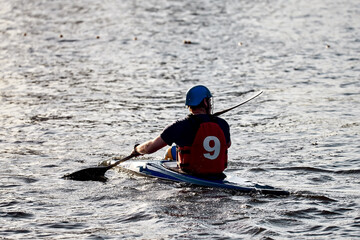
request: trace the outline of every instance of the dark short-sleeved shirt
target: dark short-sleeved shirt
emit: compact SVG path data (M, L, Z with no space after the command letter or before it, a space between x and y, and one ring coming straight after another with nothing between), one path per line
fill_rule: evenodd
M195 116L191 115L181 120L179 120L168 126L164 129L160 136L170 147L174 143L179 146L183 147L184 146L191 146L194 140L199 126L199 122L208 122L212 121L217 123L223 131L225 136L226 142L230 144L230 129L228 123L224 119L206 114L200 114Z

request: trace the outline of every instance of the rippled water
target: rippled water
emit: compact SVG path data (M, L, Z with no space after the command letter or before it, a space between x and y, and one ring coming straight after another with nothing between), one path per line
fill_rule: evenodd
M235 239L353 239L359 238L360 226L359 174L360 170L360 4L356 1L281 1L177 1L90 1L0 0L0 160L2 166L0 170L0 236L4 239ZM215 95L215 111L235 105L258 90L265 90L260 97L223 116L231 124L232 141L228 172L291 191L290 197L246 195L220 190L194 187L133 176L108 170L108 183L66 181L59 178L64 174L94 165L113 156L128 155L135 143L153 138L169 123L187 114L184 104L184 95L187 89L196 84L206 84ZM161 159L162 151L146 157Z

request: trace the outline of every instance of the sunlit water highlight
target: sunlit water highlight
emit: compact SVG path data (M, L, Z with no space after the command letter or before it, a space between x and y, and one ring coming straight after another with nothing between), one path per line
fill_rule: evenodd
M0 236L5 239L230 239L357 239L360 231L359 198L360 147L359 143L360 123L360 5L355 1L127 1L8 1L0 0L0 19L0 159L2 167L0 171ZM153 138L169 123L187 114L184 104L185 90L196 84L206 84L215 95L216 111L235 105L258 90L265 90L259 98L223 116L231 126L232 141L228 172L259 182L288 190L294 193L289 197L246 195L226 191L188 186L108 171L108 183L67 181L60 179L63 174L94 165L113 156L127 156L135 143ZM163 152L158 152L147 158L161 159Z

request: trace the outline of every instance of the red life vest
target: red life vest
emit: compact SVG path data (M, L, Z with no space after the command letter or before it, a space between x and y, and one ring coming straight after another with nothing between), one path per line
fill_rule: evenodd
M177 157L178 165L183 171L188 172L192 174L217 174L222 173L227 166L227 145L224 133L220 126L214 122L201 122L197 132L194 140L192 146L178 147L177 152Z

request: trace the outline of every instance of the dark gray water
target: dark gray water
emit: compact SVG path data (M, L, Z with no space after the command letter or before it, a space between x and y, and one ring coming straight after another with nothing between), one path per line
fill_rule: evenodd
M0 239L289 239L358 239L360 235L360 143L360 2L347 0L285 1L211 1L92 1L0 0L0 162ZM222 116L231 124L232 142L228 171L260 183L269 184L293 192L289 197L246 195L220 190L187 186L107 171L108 183L67 181L60 179L62 175L91 166L115 156L127 156L134 144L153 138L169 123L188 114L183 104L186 90L196 84L206 84L215 96L215 112L235 105L259 90L265 90L260 97ZM147 157L161 159L163 150Z

